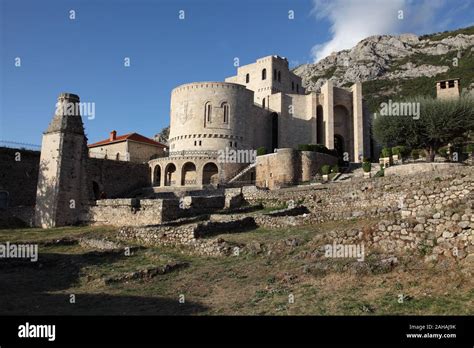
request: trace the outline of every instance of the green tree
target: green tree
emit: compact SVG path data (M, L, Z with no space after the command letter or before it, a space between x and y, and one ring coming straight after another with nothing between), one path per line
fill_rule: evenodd
M412 148L422 148L426 150L430 161L434 161L435 155L439 148L453 142L457 142L461 139L468 139L469 132L474 129L474 98L465 96L458 99L453 99L447 100L424 97L419 97L404 101L404 103L419 103L419 114L406 116L380 115L375 118L373 124L373 134L376 141L385 146L403 145Z

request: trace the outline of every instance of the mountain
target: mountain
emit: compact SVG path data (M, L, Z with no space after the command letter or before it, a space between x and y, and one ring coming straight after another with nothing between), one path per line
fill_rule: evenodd
M380 103L388 99L395 100L422 94L436 96L435 81L450 78L461 78L461 88L471 89L474 84L474 26L453 31L420 36L413 34L391 35L379 35L371 36L361 41L351 49L336 52L314 64L306 64L296 67L293 72L302 77L303 84L308 91L318 91L323 84L329 79L333 81L336 86L347 87L359 80L363 85L363 94L370 110L375 111Z

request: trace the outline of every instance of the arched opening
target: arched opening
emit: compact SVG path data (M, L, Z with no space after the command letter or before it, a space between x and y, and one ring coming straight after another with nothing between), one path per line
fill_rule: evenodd
M342 142L341 146L343 149L343 153L339 155L344 158L346 162L353 160L353 148L352 144L353 136L353 125L352 118L348 110L345 106L341 105L336 105L334 108L334 134L340 135L340 139ZM343 156L345 152L347 155Z
M266 100L265 96L262 100L262 107L265 108L266 108Z
M196 185L196 168L195 164L191 162L188 162L183 165L182 170L182 174L181 185L184 186L192 185Z
M345 149L344 142L344 137L338 134L335 134L334 137L334 149L335 149L337 153L339 158L343 158L344 153Z
M271 116L271 131L272 147L272 151L274 151L274 149L278 148L278 114L276 113L272 113Z
M119 161L120 159L120 153L116 153L116 160Z
M7 209L9 204L9 192L4 190L1 190L0 193L0 209Z
M262 72L262 80L266 80L266 74L267 76L266 72L267 73L266 69L263 69Z
M248 72L246 75L246 83L249 83L250 81L250 76Z
M96 181L92 181L92 187L95 201L96 199L97 201L100 197L100 189L99 185Z
M209 102L205 104L205 118L206 122L211 122L212 112L212 106L210 102Z
M154 186L160 186L161 184L161 169L160 165L156 165L154 169L154 178L153 182Z
M207 185L211 184L216 185L218 182L218 168L216 164L211 162L206 164L205 164L203 168L203 179L202 185Z
M224 123L228 123L229 117L229 107L228 103L224 102L221 106L223 110L223 121Z
M316 109L316 143L319 144L324 144L324 130L323 111L323 107L319 104Z
M174 186L176 183L175 178L176 180L176 166L172 163L170 163L166 166L165 171L165 186Z

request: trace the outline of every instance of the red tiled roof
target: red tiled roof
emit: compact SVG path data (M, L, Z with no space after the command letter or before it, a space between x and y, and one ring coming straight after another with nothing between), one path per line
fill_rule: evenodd
M104 145L121 142L129 140L140 142L152 145L159 147L166 147L166 145L162 144L151 139L141 135L137 133L129 133L124 135L118 136L113 140L108 139L104 140L91 144L88 145L89 148Z

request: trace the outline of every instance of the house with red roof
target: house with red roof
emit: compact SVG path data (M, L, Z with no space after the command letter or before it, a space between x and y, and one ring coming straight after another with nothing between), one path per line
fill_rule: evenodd
M149 161L151 159L167 156L167 146L137 133L130 133L123 135L117 135L117 133L114 129L110 134L108 139L102 140L98 142L88 145L89 153L89 157L113 160L126 161L141 163Z

